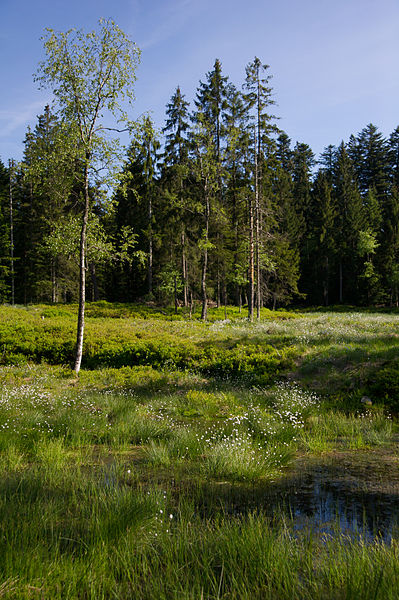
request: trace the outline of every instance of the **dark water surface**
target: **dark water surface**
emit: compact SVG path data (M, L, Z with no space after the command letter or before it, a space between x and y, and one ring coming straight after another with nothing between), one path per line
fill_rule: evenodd
M344 534L353 537L361 536L368 541L379 539L388 543L399 535L399 456L396 448L385 450L339 453L317 459L306 459L298 460L293 470L283 478L282 482L273 486L270 491L269 506L265 506L266 511L274 511L278 508L292 517L295 529L299 531L307 529L328 535Z

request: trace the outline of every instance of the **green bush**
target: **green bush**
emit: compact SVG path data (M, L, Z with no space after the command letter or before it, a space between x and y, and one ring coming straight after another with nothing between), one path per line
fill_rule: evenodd
M298 352L292 346L277 349L270 344L260 344L255 331L253 339L251 326L244 334L239 330L229 337L229 325L214 329L197 321L182 321L171 324L165 321L176 320L170 312L144 306L110 304L102 302L88 304L82 367L88 369L148 366L158 370L179 370L217 378L245 381L262 385L269 383L287 369L292 367ZM72 365L74 357L76 305L61 307L38 306L16 309L1 307L3 319L0 323L0 364L17 365L28 361L58 365ZM286 313L281 313L279 318L288 318Z
M399 412L399 361L393 361L375 373L368 383L371 394L378 400L381 401L390 408L396 412Z

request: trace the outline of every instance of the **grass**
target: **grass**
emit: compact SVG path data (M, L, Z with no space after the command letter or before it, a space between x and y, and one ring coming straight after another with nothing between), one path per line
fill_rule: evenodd
M342 535L337 522L327 534L309 527L301 531L283 509L269 510L269 493L283 482L298 463L341 453L364 458L377 451L390 453L395 461L396 416L390 417L391 399L367 383L394 362L398 347L398 314L264 312L261 323L248 324L236 310L229 309L228 322L216 310L207 324L142 307L98 303L88 307L86 366L76 379L64 361L73 331L74 307L1 308L0 337L3 360L0 372L0 598L105 599L112 598L247 599L396 598L399 580L397 533L393 530L391 544ZM360 399L367 393L374 403L366 409ZM39 362L43 348L54 364ZM394 386L395 369L391 367L389 384ZM387 475L374 473L382 486ZM90 356L98 361L96 369L90 367ZM128 365L132 352L139 361Z

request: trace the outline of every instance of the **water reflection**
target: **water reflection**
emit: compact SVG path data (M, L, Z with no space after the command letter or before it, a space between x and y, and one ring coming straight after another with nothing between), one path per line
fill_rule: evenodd
M399 488L396 470L389 478L389 472L382 478L378 468L374 473L368 466L352 464L343 466L338 463L320 464L316 467L311 465L301 474L295 473L272 491L269 501L269 511L282 510L292 517L295 530L300 531L307 529L314 532L329 535L343 534L352 537L362 537L366 542L378 539L389 544L393 537L397 537L399 520Z

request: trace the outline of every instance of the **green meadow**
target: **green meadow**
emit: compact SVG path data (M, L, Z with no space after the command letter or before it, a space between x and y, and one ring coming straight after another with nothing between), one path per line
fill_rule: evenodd
M76 306L0 307L0 598L91 599L358 599L396 598L399 581L399 530L394 518L384 528L344 531L338 514L327 526L316 526L311 514L300 527L287 487L301 495L301 478L336 468L336 488L356 490L357 500L399 497L398 415L399 411L399 313L344 310L295 312L263 310L261 322L249 323L237 308L211 309L206 324L197 315L146 306L100 303L88 304L82 369L77 379L72 370L76 315Z

